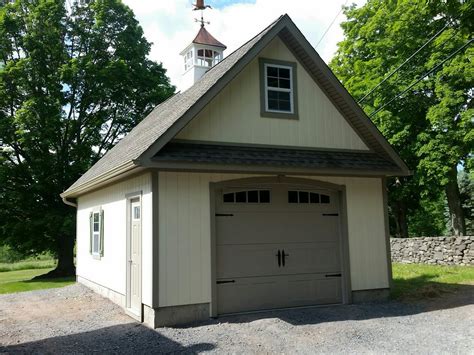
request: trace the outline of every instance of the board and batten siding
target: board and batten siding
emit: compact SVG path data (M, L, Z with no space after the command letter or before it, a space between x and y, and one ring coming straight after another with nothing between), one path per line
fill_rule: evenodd
M297 85L299 116L299 120L262 117L260 115L260 85L259 62L256 58L243 69L241 73L214 98L176 137L177 139L231 143L275 145L319 148L368 150L367 147L299 62L297 65ZM295 62L297 60L282 41L277 37L260 53L259 57Z
M205 173L191 173L159 172L159 307L190 304L207 303L211 300L211 283L210 196L209 183L258 176L252 175ZM347 202L351 276L352 290L359 290L385 288L389 287L387 269L382 183L380 178L322 177L301 177L324 181L346 186Z
M77 220L77 239L76 262L76 272L78 276L123 295L126 293L126 256L127 204L126 194L142 191L142 302L150 306L152 305L152 218L152 205L151 174L147 173L142 175L126 180L82 196L78 197ZM89 252L89 214L95 207L104 209L104 256L96 260Z

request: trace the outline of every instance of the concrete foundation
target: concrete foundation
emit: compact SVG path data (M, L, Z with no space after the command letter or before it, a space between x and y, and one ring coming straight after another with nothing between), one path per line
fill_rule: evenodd
M379 301L384 301L388 299L390 295L390 290L389 288L386 288L382 289L364 290L352 291L352 303L359 303Z
M76 276L76 281L93 290L93 291L110 300L125 309L126 304L125 295L122 294L89 280L84 278L80 276Z
M144 323L148 326L154 328L166 326L170 326L183 325L198 321L203 321L209 319L210 315L210 306L207 302L202 304L187 305L167 307L163 307L156 309L151 308L145 305L143 314L144 318Z

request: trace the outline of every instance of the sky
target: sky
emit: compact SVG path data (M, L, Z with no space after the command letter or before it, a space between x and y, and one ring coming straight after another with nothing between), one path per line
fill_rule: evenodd
M212 22L205 26L214 37L227 46L224 56L229 54L260 32L281 15L287 13L314 47L340 10L342 5L354 3L361 7L366 0L211 0L207 0L206 4L212 5L212 9L204 11L204 20ZM181 77L184 70L183 58L179 54L195 37L199 29L199 24L195 22L194 18L200 18L200 11L192 11L192 0L123 0L133 10L144 31L146 39L153 43L150 55L151 59L163 63L172 82L179 90L181 86ZM341 12L336 20L316 49L323 59L327 62L331 59L337 48L337 43L344 38L340 24L345 18Z

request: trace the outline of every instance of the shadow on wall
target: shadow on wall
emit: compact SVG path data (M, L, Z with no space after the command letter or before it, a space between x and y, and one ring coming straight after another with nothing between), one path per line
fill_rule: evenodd
M195 354L215 349L215 345L208 343L201 343L188 346L184 346L140 324L134 323L129 323L76 334L54 337L32 342L9 346L0 349L0 353L36 353L40 354L65 353L111 353L130 354L153 353L178 353Z

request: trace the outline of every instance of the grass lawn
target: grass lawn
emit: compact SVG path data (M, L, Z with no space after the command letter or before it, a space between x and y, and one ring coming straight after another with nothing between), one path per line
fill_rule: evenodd
M32 278L39 275L49 272L52 268L47 269L31 269L0 272L0 294L19 292L43 289L62 287L75 283L75 277L33 281Z
M11 263L0 263L0 272L20 270L37 269L50 269L56 267L56 261L53 259L36 260L30 259L32 260L28 260Z
M461 285L470 285L474 288L474 266L447 266L419 264L401 264L393 263L393 277L394 285L391 296L395 299L404 300L416 300L437 297L445 293L454 293L462 287Z

